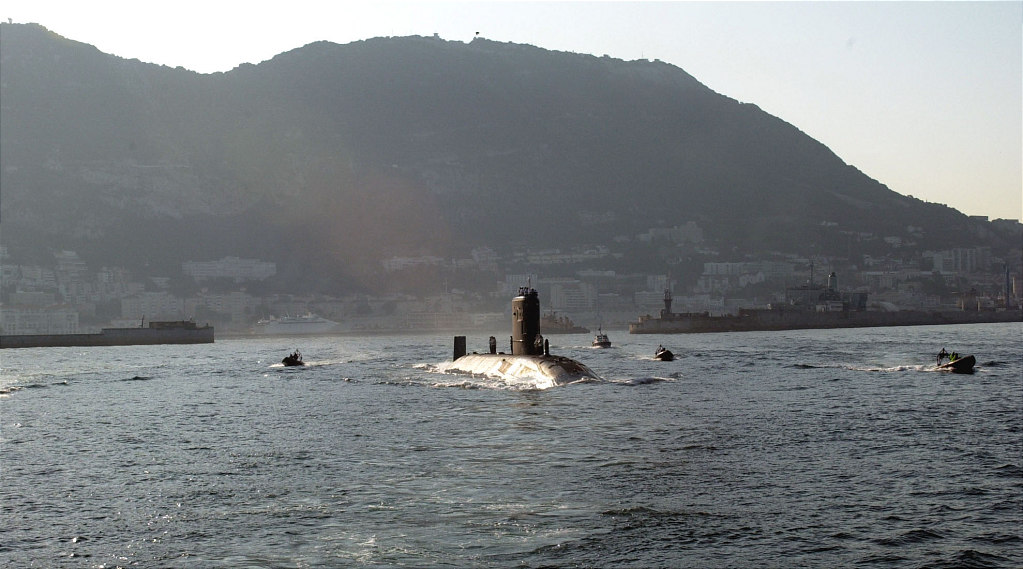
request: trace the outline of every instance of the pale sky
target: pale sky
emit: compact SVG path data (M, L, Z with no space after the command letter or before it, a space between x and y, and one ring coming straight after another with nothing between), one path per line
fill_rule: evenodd
M1023 1L977 2L557 2L536 1L392 2L377 0L260 2L179 0L175 2L6 0L0 6L0 18L18 23L35 22L66 38L86 43L115 56L211 73L265 60L320 39L342 44L382 36L439 35L442 39L469 42L476 34L495 41L529 44L552 50L608 56L625 60L658 59L683 69L716 92L758 107L788 122L832 149L840 158L899 193L950 206L969 215L1023 220Z

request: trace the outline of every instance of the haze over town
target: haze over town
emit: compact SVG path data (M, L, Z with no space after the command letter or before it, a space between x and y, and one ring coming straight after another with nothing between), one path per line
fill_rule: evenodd
M710 2L367 2L329 3L302 1L251 7L232 2L217 3L179 2L171 7L115 1L88 3L38 0L6 2L0 17L17 23L36 22L64 36L118 56L208 73L227 71L243 63L256 63L317 40L345 43L379 36L436 35L449 40L468 41L477 36L557 50L627 59L657 59L679 67L719 93L758 106L792 124L835 151L838 156L899 193L951 206L967 214L1009 219L1023 219L1021 167L1021 27L1023 4L1016 2L746 3Z
M656 58L603 57L471 35L468 40L408 34L348 43L314 42L223 73L201 74L143 61L39 25L2 23L4 238L0 251L4 334L62 334L156 319L209 321L222 333L248 333L264 317L315 312L353 332L491 328L504 322L508 296L528 282L541 291L542 306L587 327L621 327L661 309L666 288L675 294L674 310L725 315L741 309L791 306L790 288L827 281L856 296L856 309L993 311L1018 305L1022 280L1019 216L965 215L940 199L884 186L884 179L756 104L715 92L681 66ZM837 106L874 101L862 92ZM876 119L889 110L881 104L868 109Z

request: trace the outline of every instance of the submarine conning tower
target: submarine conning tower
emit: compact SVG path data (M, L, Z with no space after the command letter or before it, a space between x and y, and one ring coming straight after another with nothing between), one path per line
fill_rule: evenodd
M489 340L489 353L479 353L466 354L465 336L455 336L454 359L451 364L443 367L444 371L453 371L500 378L515 381L527 380L528 385L554 386L587 379L599 379L598 375L584 365L567 357L549 355L549 343L540 335L540 309L537 291L528 286L519 288L519 293L512 301L512 316L511 355L496 351L496 339L492 335Z
M530 287L520 287L518 295L512 300L512 355L544 355L544 349L539 329L540 321L540 308L538 292Z

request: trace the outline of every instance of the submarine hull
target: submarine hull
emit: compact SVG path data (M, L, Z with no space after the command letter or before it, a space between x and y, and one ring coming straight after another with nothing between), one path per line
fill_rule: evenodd
M527 383L539 388L551 387L580 381L600 379L598 375L582 363L567 357L547 355L472 354L467 354L444 366L444 371L479 375L516 383Z

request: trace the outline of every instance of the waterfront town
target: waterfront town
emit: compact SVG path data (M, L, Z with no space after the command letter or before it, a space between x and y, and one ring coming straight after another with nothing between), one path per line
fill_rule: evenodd
M624 329L638 317L659 312L667 289L672 292L675 311L730 315L744 308L764 308L795 302L785 291L836 278L836 289L856 294L866 310L1019 310L1023 278L1019 248L999 256L988 247L916 250L894 239L884 240L889 254L831 258L776 253L765 259L728 259L700 239L699 227L655 228L627 243L517 252L502 255L487 247L476 247L465 259L430 256L385 258L380 260L379 271L392 282L423 282L408 275L434 275L432 288L411 285L377 293L301 293L275 289L278 267L274 261L231 256L188 260L169 274L145 274L116 266L90 266L73 250L55 251L50 262L22 263L1 246L2 288L0 323L4 335L92 333L106 327L136 327L153 320L188 320L215 325L220 336L268 333L262 326L282 317L313 317L331 326L316 330L343 333L420 332L498 329L506 325L508 297L527 283L540 291L541 304L550 322L570 322L588 329ZM627 261L638 256L633 249L656 247L662 260L644 272ZM1019 231L1019 222L1000 220L1008 231Z

